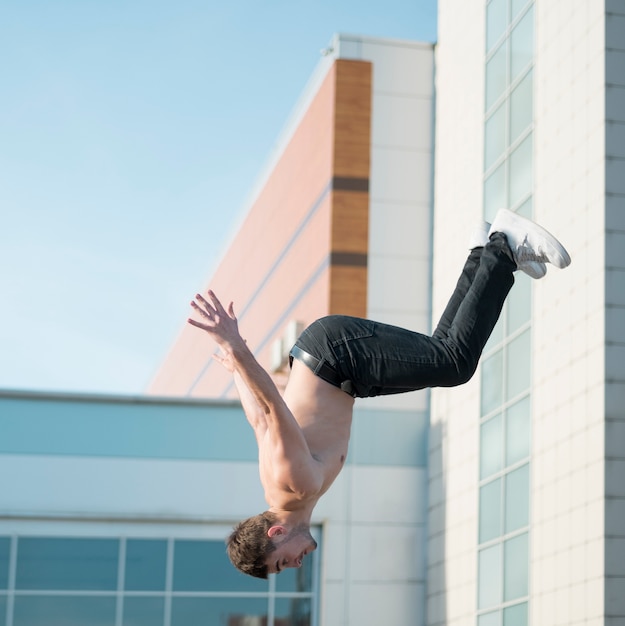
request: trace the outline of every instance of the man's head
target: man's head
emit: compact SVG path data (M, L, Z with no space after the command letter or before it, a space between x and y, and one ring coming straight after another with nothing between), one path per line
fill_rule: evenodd
M242 572L258 578L266 579L269 573L279 573L282 569L290 567L300 567L304 556L316 549L317 544L310 534L308 526L298 526L289 530L286 526L279 524L277 516L271 512L267 511L239 523L234 529L227 541L227 551L230 559L234 566Z

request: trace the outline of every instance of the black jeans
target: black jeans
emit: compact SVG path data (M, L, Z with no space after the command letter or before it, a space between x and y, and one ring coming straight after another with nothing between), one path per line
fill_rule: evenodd
M468 381L474 373L483 349L499 317L505 300L514 282L513 272L516 268L504 234L495 233L485 247L472 250L466 262L453 294L432 336L390 325L348 316L332 315L319 319L308 327L297 340L296 345L335 370L340 381L351 381L352 396L365 397L406 392L431 387L447 387L460 385Z

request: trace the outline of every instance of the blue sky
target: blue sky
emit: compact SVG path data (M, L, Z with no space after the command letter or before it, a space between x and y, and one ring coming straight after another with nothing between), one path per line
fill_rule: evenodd
M185 323L190 297L204 286L239 221L247 197L291 111L334 32L426 41L436 40L436 0L322 0L318 1L110 0L4 0L0 5L0 388L130 394L142 394Z

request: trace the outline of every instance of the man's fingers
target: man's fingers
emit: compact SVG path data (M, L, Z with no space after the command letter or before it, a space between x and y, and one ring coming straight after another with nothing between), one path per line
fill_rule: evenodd
M216 313L221 314L225 314L226 312L223 306L220 301L212 290L208 290L207 294L211 300Z
M213 329L213 325L207 325L192 319L193 318L188 318L187 322L191 325L198 328L203 330L210 331Z

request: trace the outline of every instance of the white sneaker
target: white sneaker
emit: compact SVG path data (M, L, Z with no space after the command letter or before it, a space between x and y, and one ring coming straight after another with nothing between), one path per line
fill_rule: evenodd
M489 239L489 234L491 231L491 225L488 221L483 221L477 225L471 236L469 247L472 249L485 246ZM517 263L518 270L522 271L534 279L538 279L542 278L546 275L547 269L545 263L537 261L528 261L521 263Z
M545 229L528 219L506 209L500 209L496 215L491 227L489 234L496 232L501 232L505 234L517 265L518 269L529 262L550 263L561 269L567 267L571 261L569 254L559 241Z

